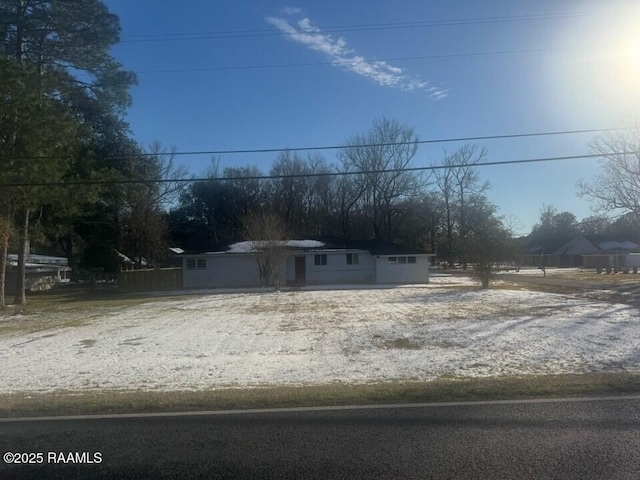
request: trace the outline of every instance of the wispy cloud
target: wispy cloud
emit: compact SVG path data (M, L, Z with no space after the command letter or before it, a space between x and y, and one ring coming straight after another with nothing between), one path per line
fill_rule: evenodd
M407 74L403 68L393 66L383 60L369 60L362 56L357 54L354 49L348 47L346 40L342 37L335 38L331 35L322 33L320 29L312 24L309 18L302 18L293 24L284 18L274 17L267 17L266 21L280 30L291 40L304 45L310 49L322 53L327 56L333 65L339 67L370 79L379 85L409 91L421 90L426 92L433 98L437 100L444 98L448 95L448 90L431 85L429 81L422 80L418 77ZM291 9L292 14L300 14L299 9Z

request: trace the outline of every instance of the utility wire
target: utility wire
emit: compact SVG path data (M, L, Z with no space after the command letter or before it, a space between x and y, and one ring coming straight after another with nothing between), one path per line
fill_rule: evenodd
M532 163L601 158L603 154L584 154L582 155L564 156L502 161L485 162L473 164L437 165L422 167L413 167L398 169L370 170L366 171L337 171L299 174L264 175L230 177L181 178L171 179L154 179L102 180L93 180L61 182L48 182L14 183L0 184L0 189L22 187L54 187L92 185L116 185L139 184L180 183L188 183L218 181L226 182L245 181L291 179L304 178L331 177L361 175L369 175L391 173L405 173L469 167L481 167L501 165L524 164ZM611 152L610 155L625 155L633 154L637 152Z
M139 153L127 155L111 155L103 158L110 159L123 159L135 157L150 157L167 155L178 156L213 155L253 154L264 153L275 153L285 151L309 151L336 150L365 147L378 147L448 143L505 139L523 138L577 134L601 133L631 129L632 128L610 128L554 131L512 134L491 135L445 138L412 141L348 145L350 144L297 147L289 147L246 149L214 150L171 152L162 154L154 153ZM52 159L65 159L69 156L25 156L21 157L9 156L0 156L0 160L29 160Z
M311 30L302 29L299 33L329 33L405 29L410 29L479 24L515 22L519 21L573 18L584 15L584 13L562 13L558 14L541 14L510 16L466 18L426 21L378 23L367 24L333 25ZM131 43L202 40L236 38L244 38L287 35L287 33L277 29L260 29L258 30L248 30L172 33L126 35L122 37L120 44Z
M259 69L294 68L304 67L325 66L343 66L360 62L357 60L350 60L346 59L337 61L325 62L294 63L282 64L269 64L247 65L193 68L149 70L137 71L136 74L189 73L219 71L254 70ZM541 53L556 51L566 51L569 49L561 48L540 48L538 49L502 50L495 51L473 52L429 55L419 56L376 58L375 61L406 61L421 60L488 56L518 54Z

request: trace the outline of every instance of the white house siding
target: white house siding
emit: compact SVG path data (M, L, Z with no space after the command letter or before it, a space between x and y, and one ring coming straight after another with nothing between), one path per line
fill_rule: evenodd
M362 251L320 252L305 252L306 268L306 283L310 285L317 284L338 284L361 283L375 283L375 261L369 252ZM323 255L327 256L327 265L315 265L315 255ZM347 264L347 253L357 254L359 263L350 265Z
M203 255L199 256L191 256L183 260L183 283L185 288L245 287L260 286L259 274L255 257L254 255ZM187 268L187 262L188 258L203 259L206 261L206 269L191 269Z
M380 284L424 284L429 283L429 255L383 255L376 257L376 281ZM389 263L389 257L410 257L416 257L416 263Z
M626 256L626 260L625 265L628 267L640 267L640 254L636 253L631 253Z
M429 282L429 255L410 255L416 258L416 263L402 263L390 264L387 256L374 257L368 251L358 250L318 251L290 253L281 265L282 284L295 281L295 257L304 256L306 285L357 284L379 283L384 284L425 284ZM261 285L255 254L205 254L185 257L183 261L183 284L185 289L198 288L219 288L252 287ZM187 268L189 258L206 262L206 268ZM327 255L327 265L315 265L315 255ZM358 264L347 264L347 254L358 254ZM408 259L409 255L395 255L396 258L400 256Z
M291 255L286 257L286 267L283 271L285 282L291 282L295 281L295 255Z

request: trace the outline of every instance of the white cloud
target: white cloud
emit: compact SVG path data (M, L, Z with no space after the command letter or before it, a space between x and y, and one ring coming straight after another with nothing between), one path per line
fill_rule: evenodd
M343 37L335 38L331 35L322 33L320 29L312 24L309 18L305 17L297 21L297 27L282 18L274 17L267 17L266 21L280 30L291 40L304 45L312 50L320 52L326 55L334 66L340 67L352 72L370 79L379 85L400 89L406 91L412 91L421 90L426 92L433 98L437 100L444 98L448 95L448 91L442 88L431 86L429 82L407 74L402 68L393 66L385 61L369 60L360 55L356 55L354 50L349 48L346 41ZM296 9L291 9L285 8L291 15L301 13Z

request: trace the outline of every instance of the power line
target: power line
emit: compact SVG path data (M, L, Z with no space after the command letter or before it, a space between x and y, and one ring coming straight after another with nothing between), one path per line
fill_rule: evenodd
M172 152L164 154L152 153L139 153L128 155L111 155L103 158L110 159L119 159L137 157L149 157L166 155L181 156L210 155L254 154L265 153L276 153L284 151L308 151L337 150L362 147L380 147L410 145L417 145L492 140L537 137L610 132L631 129L629 128L604 128L600 129L589 129L523 133L445 138L411 141L349 145L350 144L298 147L289 147L246 149L212 150ZM58 159L68 158L68 156L26 156L20 157L0 156L0 160L25 160Z
M116 180L56 182L41 182L0 184L0 188L35 187L61 187L66 186L148 184L171 183L188 183L218 181L226 182L307 178L347 176L360 175L369 175L391 173L404 173L439 170L448 168L475 167L536 163L558 161L601 158L603 154L585 154L581 155L535 158L529 159L484 162L475 164L435 165L424 167L413 167L398 169L392 169L361 171L338 171L297 174L263 175L232 177L188 178L166 179L142 179ZM610 155L629 155L637 152L611 152Z
M177 152L176 155L216 155L239 154L262 153L273 153L285 151L305 151L334 150L364 147L378 147L427 144L447 143L472 141L534 137L575 134L598 133L610 131L616 131L620 129L608 128L610 129L593 129L527 133L461 137L422 140L402 142L394 142L350 145L346 144L327 146L319 146L288 148L274 148L231 150L193 151ZM148 156L153 154L143 154Z
M508 16L448 19L426 21L376 23L366 24L353 24L318 27L318 31L301 29L300 33L332 33L366 31L427 28L438 27L513 22L535 20L545 20L571 18L584 15L584 13L560 13L558 14L539 14ZM128 35L122 36L121 44L134 43L204 40L236 38L245 38L287 35L280 29L258 29L256 30L242 30L199 32L169 33Z
M346 59L337 61L325 62L294 63L282 64L267 64L228 66L173 69L145 70L136 72L136 74L154 74L177 73L195 73L200 72L223 71L251 70L262 69L292 68L322 66L339 66L355 64L359 62L358 60L350 60ZM537 49L504 50L490 51L427 55L423 56L389 57L385 58L376 58L375 61L406 61L421 60L488 56L517 54L542 53L554 51L564 51L569 50L564 48L541 48Z
M207 67L164 69L147 70L135 71L136 75L190 73L215 72L251 70L263 70L289 68L303 68L323 66L348 66L354 64L358 64L359 60L347 59L331 61L296 63L266 64L242 65L235 65ZM412 56L376 58L372 60L385 62L396 61L408 61L431 60L454 58L462 58L481 57L505 55L517 55L543 53L574 50L572 49L557 47L551 47L549 48L542 48L469 52Z

